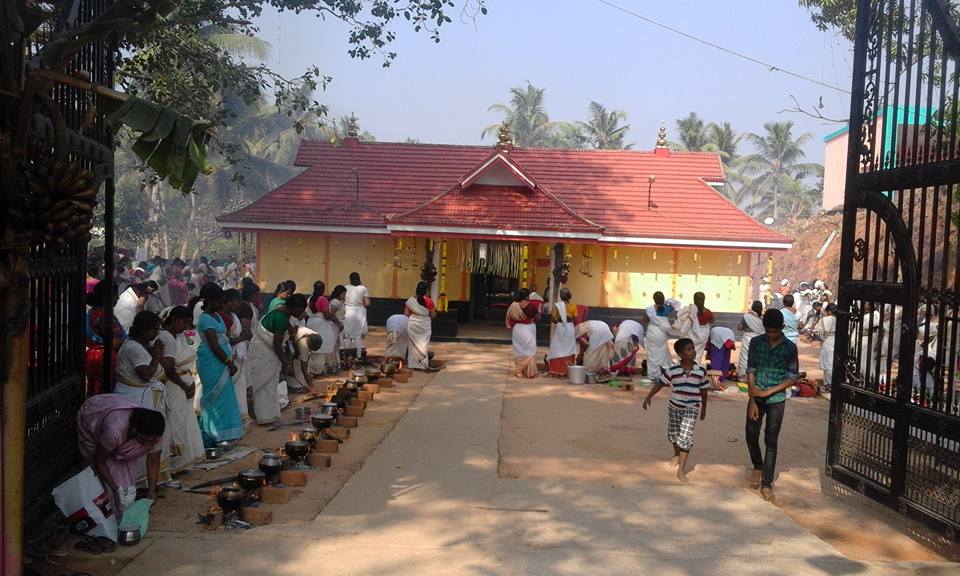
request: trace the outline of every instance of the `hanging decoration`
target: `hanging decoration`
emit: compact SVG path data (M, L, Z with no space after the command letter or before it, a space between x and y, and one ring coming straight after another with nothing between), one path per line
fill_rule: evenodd
M402 268L402 261L400 256L403 248L403 238L398 238L395 242L395 246L393 260L393 264L394 268Z
M430 285L437 277L437 267L433 264L434 254L434 244L432 239L428 239L425 243L425 261L420 270L420 279Z
M521 278L521 285L526 286L528 285L529 269L529 262L528 258L529 254L529 249L527 244L523 244L521 248L522 273Z
M467 271L474 273L516 278L521 278L523 271L521 244L517 242L501 241L489 241L481 242L472 242L471 256L467 262Z
M445 313L448 309L448 299L446 293L447 255L448 247L446 238L441 241L440 262L439 291L436 307L438 313Z
M592 277L592 246L588 245L583 245L582 250L582 259L580 269L580 273L588 277Z

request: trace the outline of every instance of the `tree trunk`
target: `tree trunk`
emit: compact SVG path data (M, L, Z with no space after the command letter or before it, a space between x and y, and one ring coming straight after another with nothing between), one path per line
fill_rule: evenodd
M185 261L188 259L188 254L190 234L193 232L197 216L196 198L194 193L190 193L190 213L187 225L184 231L180 252L180 258Z
M144 189L148 202L148 216L149 232L146 241L147 257L160 254L162 246L162 241L159 232L160 212L162 208L162 202L159 182L155 175L151 174L144 180Z

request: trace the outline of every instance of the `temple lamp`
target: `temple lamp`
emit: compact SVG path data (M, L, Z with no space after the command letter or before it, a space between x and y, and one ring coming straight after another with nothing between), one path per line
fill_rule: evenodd
M648 206L647 204L648 210L654 208L658 207L656 203L652 202L652 187L656 179L656 176L652 174L648 176Z

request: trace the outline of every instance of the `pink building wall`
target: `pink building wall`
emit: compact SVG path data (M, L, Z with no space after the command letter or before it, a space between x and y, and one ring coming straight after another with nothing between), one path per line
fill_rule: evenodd
M822 210L830 210L842 207L844 200L844 191L846 175L847 150L849 139L849 131L845 130L830 137L825 142L824 171L822 205ZM876 123L876 142L880 142L883 137L883 119L878 117ZM879 150L877 150L877 159L879 162Z

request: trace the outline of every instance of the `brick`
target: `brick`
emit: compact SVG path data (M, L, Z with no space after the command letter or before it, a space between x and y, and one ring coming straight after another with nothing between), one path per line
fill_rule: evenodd
M324 440L318 440L313 452L320 454L330 454L335 453L339 451L339 441L326 439Z
M287 486L298 487L306 486L307 480L307 476L303 471L293 470L288 470L280 472L279 481Z
M363 389L363 391L368 392L372 395L379 393L380 388L379 384L366 384Z
M332 463L332 456L329 454L323 454L314 452L308 456L307 463L311 468L323 468L330 467Z
M396 373L394 377L394 381L397 383L404 383L408 382L409 378L409 375L404 373Z
M381 388L390 388L394 385L392 376L387 378L383 378L378 381L378 386Z
M240 519L255 526L262 526L270 524L272 521L272 511L262 507L242 507L240 510Z
M356 399L365 402L370 402L373 398L373 394L370 392L364 390L359 392Z
M261 502L268 504L285 504L289 502L290 492L283 488L272 486L265 486L261 488Z
M365 409L359 406L349 406L345 408L344 413L345 416L362 417L364 413Z
M355 398L350 400L348 406L353 406L360 407L365 409L367 402L366 400L362 400L358 398Z
M345 427L338 426L334 426L326 430L326 434L331 438L342 440L347 440L350 436L350 429Z
M346 428L356 428L359 424L359 420L357 417L347 416L340 416L337 420L337 424Z
M216 530L223 526L223 511L219 509L215 510L208 513L212 515L212 521L205 527L209 530Z

